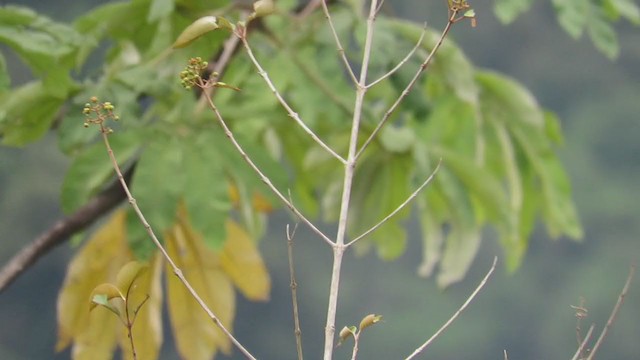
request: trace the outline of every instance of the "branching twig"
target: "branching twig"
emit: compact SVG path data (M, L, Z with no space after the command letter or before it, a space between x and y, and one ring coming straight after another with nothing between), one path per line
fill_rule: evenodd
M297 227L297 222L292 231L290 231L288 223L286 227L288 256L290 279L290 285L291 291L294 322L294 334L296 342L296 347L298 358L298 360L302 360L303 358L301 334L297 295L297 284L295 274L293 256L293 240Z
M494 258L492 265L490 269L474 291L471 294L463 304L449 319L449 320L424 343L419 347L409 356L404 360L410 360L414 358L423 351L442 333L447 329L468 306L475 297L484 286L494 271L496 266L497 261L497 257Z
M422 43L423 40L426 33L426 22L419 39L414 47L396 66L376 80L368 84L367 87L370 88L374 86L387 78L392 75L402 67L415 53Z
M43 233L32 242L24 247L5 264L0 272L0 293L6 289L15 279L34 264L39 259L46 254L53 248L65 242L73 235L83 230L92 224L98 219L121 203L125 198L125 194L122 190L118 182L114 182L106 189L72 214L56 222L53 226ZM126 180L130 179L133 172L133 168L131 168L123 175Z
M328 23L332 33L337 46L337 49L344 64L345 68L354 84L358 84L358 81L348 60L343 46L335 28L334 24L327 5L327 0L321 0L323 11Z
M242 345L221 322L195 290L186 278L181 270L175 263L161 243L140 209L135 199L130 191L118 164L113 151L108 140L108 136L111 131L104 123L105 119L98 114L97 120L88 120L87 123L95 123L99 125L101 134L110 159L122 188L126 194L128 201L151 239L171 267L174 273L184 285L191 295L207 314L209 317L241 352L249 359L256 359ZM91 108L85 106L85 114L88 114ZM110 112L105 103L102 108ZM93 104L97 103L97 99L91 98Z
M598 339L594 345L587 360L592 360L614 322L617 314L619 311L623 303L635 273L635 264L631 266L625 284L619 295L618 299L613 309L607 322Z
M294 119L299 126L318 144L335 158L345 165L346 160L327 145L301 120L299 116L289 105L280 94L269 77L266 71L262 67L255 57L247 40L245 34L238 34L247 52L247 53L254 65L257 69L259 74L265 81L271 91L289 115L290 117Z
M386 216L379 222L360 235L353 239L353 240L346 244L346 247L349 247L357 241L365 237L377 229L385 223L396 214L404 208L425 188L432 180L438 171L440 167L442 160L440 160L438 164L432 173L412 194L401 204L393 211Z
M229 139L245 161L257 174L263 183L268 186L273 193L298 217L306 224L328 244L333 246L333 241L319 229L298 210L275 186L271 181L250 158L239 143L237 141L218 109L210 98L207 98L208 105L215 114L222 127L225 134ZM199 86L206 87L209 86L202 82Z
M434 56L441 46L445 38L449 32L453 24L456 22L457 10L453 10L450 15L449 20L436 44L420 67L412 79L393 104L384 115L382 119L360 148L355 158L359 158L364 151L377 134L382 128L404 99L411 91L421 75L429 66Z

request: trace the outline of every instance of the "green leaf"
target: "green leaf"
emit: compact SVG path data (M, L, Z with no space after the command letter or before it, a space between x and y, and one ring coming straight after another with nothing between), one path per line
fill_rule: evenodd
M152 0L147 18L147 22L153 22L165 17L171 14L174 10L175 4L175 0Z
M9 93L4 97L0 99L0 132L2 135L2 144L12 146L22 146L39 139L43 136L50 127L52 122L63 103L62 99L52 96L40 82L32 82L26 84L15 90Z
M188 175L185 180L184 199L192 226L203 236L206 244L213 249L220 249L226 237L225 222L231 209L226 174L224 168L224 161L219 155L216 149L216 144L212 141L215 137L204 133L197 137L191 146L185 148L184 171Z
M114 177L115 171L108 155L104 142L97 142L75 158L66 174L62 187L61 194L61 201L63 211L68 214L76 210L87 202L89 198L98 192L104 185L107 180ZM138 135L134 132L128 132L124 133L116 133L109 135L109 141L117 161L121 169L126 168L126 162L134 155L140 144ZM94 131L98 132L97 128L82 129L88 132ZM82 124L78 122L77 126L82 128Z
M619 45L615 31L611 25L604 18L602 12L598 11L596 15L591 17L588 26L588 31L589 35L597 49L610 59L615 59L619 53Z
M154 133L143 153L138 161L131 186L132 194L137 201L138 205L157 235L161 234L173 224L176 216L177 206L183 191L187 175L184 171L184 150L180 143L175 139L159 133ZM128 225L129 243L136 256L143 260L149 256L148 249L149 240L144 236L140 236L141 232L133 230ZM135 221L131 219L128 223L129 225ZM142 228L142 223L137 227Z
M512 22L520 15L528 10L531 6L533 2L532 0L496 0L494 6L494 12L497 18L504 24L508 24Z
M11 79L9 74L7 70L5 57L1 54L0 55L0 95L10 88Z
M552 0L555 7L558 21L562 27L569 35L575 39L579 38L582 34L587 23L591 7L590 0Z
M197 39L210 32L219 29L223 29L232 30L232 26L230 22L222 17L206 16L195 21L185 29L183 31L176 40L173 45L173 49L183 48L187 46Z

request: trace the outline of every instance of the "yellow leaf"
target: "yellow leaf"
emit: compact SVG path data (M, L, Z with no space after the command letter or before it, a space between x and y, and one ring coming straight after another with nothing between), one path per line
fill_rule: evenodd
M149 265L138 263L138 266L132 265L127 271L130 275L137 266L139 269L135 278L134 285L129 293L128 301L130 317L139 308L137 315L133 324L132 333L137 356L137 359L150 360L154 360L158 358L159 352L162 342L162 323L161 316L162 296L161 285L162 261L158 253L151 260ZM120 344L123 354L124 360L133 360L130 342L125 329L120 332ZM127 266L118 274L122 274Z
M171 228L166 237L166 244L168 253L203 300L216 315L230 332L235 314L235 295L230 279L221 271L217 254L207 247L202 238L193 231L185 221ZM167 283L168 305L172 328L179 352L182 358L193 360L211 359L219 349L226 353L231 351L231 342L206 314L167 264Z
M88 331L89 321L89 310L87 306L92 290L99 284L112 280L124 263L130 260L131 256L125 240L124 210L115 213L87 242L77 253L69 265L64 283L59 294L57 304L58 330L58 339L55 350L60 351L67 347L72 341L82 335L84 343L97 345L95 339L88 339L89 333L96 334ZM115 337L112 343L98 345L114 347L115 343ZM105 309L100 309L110 314L114 321L118 320ZM103 342L111 339L102 336ZM100 315L90 315L95 317Z
M93 310L96 306L101 305L105 306L105 304L97 300L96 296L104 296L104 300L110 300L114 298L118 298L124 301L125 297L116 286L110 283L102 283L94 288L89 298L90 300L90 310ZM116 310L118 314L122 313L117 309ZM111 307L112 305L108 303L108 307Z
M220 260L221 266L224 271L231 279L236 287L242 292L244 296L251 300L268 300L270 291L270 278L260 254L254 242L250 237L248 233L232 220L226 222L227 239L220 256Z
M118 328L122 327L121 323L115 315L105 308L99 307L90 312L84 307L83 311L91 316L88 324L83 331L74 338L74 344L72 354L73 360L109 360L113 359L114 348L117 340L116 336Z

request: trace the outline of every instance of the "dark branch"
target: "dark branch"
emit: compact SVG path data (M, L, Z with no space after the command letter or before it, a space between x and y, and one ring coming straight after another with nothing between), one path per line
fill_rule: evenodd
M65 242L73 235L88 227L105 214L114 208L127 197L118 182L114 181L110 186L78 210L73 214L57 221L52 227L43 233L14 256L8 263L4 265L0 271L0 294L20 275L34 264L41 257L46 254L53 248ZM133 166L124 175L128 182L130 181L133 171Z

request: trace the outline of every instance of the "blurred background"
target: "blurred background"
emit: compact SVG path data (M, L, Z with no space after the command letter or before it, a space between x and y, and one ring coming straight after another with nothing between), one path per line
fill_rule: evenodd
M616 61L608 61L586 38L575 42L558 26L550 2L538 2L512 25L500 26L492 12L493 2L473 2L479 22L475 29L465 24L453 28L452 36L476 66L500 71L522 82L533 92L543 106L560 115L566 142L560 152L572 180L574 194L586 235L581 243L549 239L541 227L535 232L522 267L514 274L506 274L502 265L470 308L420 358L437 359L502 359L505 348L511 360L570 359L577 348L576 319L571 305L578 305L582 296L590 315L581 323L584 331L594 322L598 333L603 328L627 276L630 264L640 258L640 100L640 30L624 23L617 27L622 52ZM399 359L407 356L433 333L458 308L490 267L493 256L502 254L497 242L488 235L466 280L443 291L431 280L416 276L421 251L418 233L414 230L407 253L396 262L385 263L372 256L357 258L346 256L337 327L355 324L367 313L383 314L384 322L366 332L360 345L360 359ZM58 150L54 137L48 137L26 149L0 148L0 263L4 264L15 253L62 216L57 197L68 162ZM0 295L0 359L69 359L69 353L54 354L53 349L56 339L55 311L57 292L74 249L68 243L54 250ZM260 244L273 279L272 300L258 304L240 300L235 326L237 337L260 359L295 359L295 352L284 226L290 218L282 212L270 219L268 235ZM297 268L305 353L309 359L319 358L322 348L331 255L326 247L301 227L296 239L295 258ZM613 327L599 353L599 359L640 359L640 281L636 280ZM439 28L446 22L445 1L390 0L394 14ZM16 0L62 22L106 1L54 1ZM1 47L17 84L31 77L12 54ZM167 330L162 359L178 358ZM337 349L336 359L351 357L349 345ZM237 353L222 359L241 359Z

